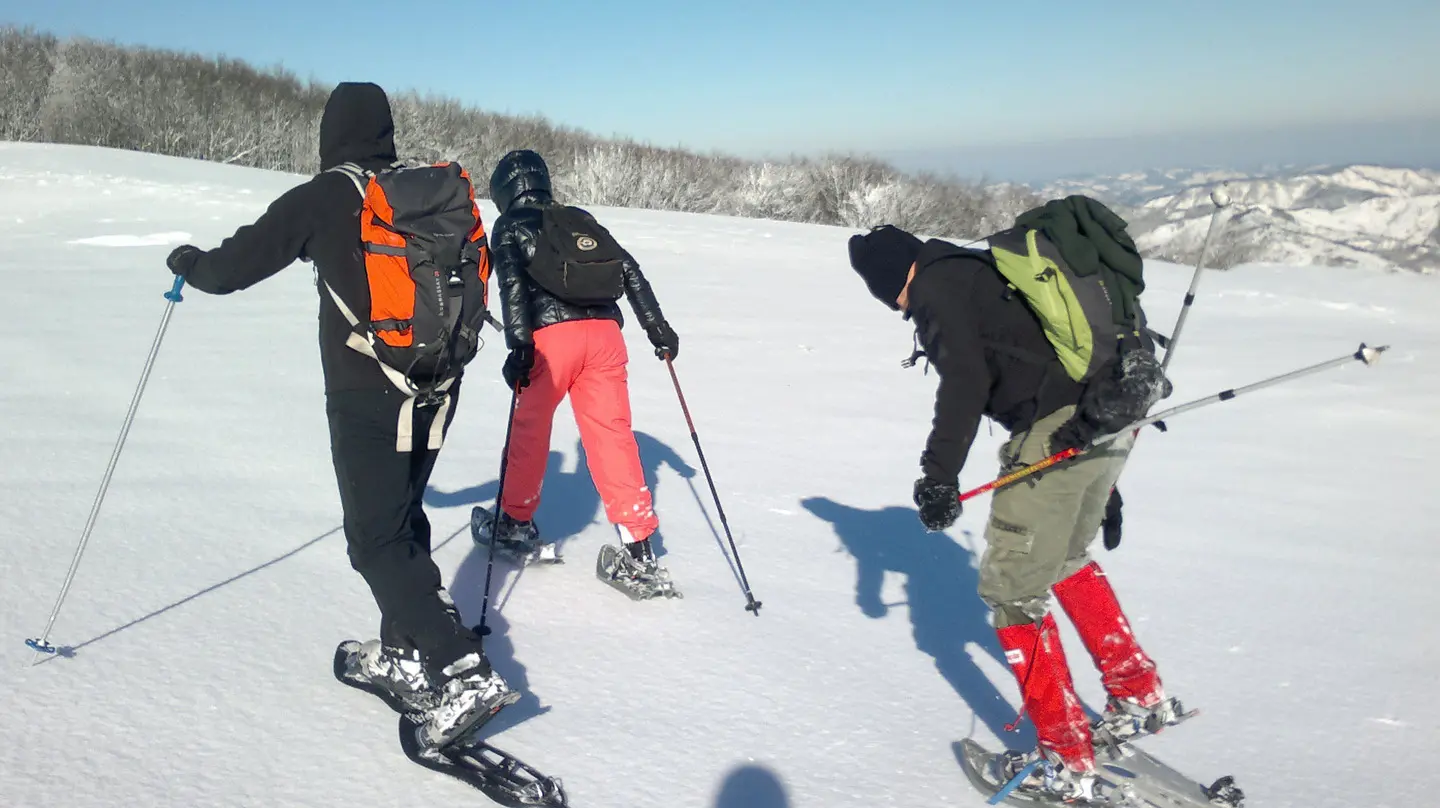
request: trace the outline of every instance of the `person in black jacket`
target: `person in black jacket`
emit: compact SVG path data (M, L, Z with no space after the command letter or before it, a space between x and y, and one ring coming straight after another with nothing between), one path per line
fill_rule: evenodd
M610 521L625 528L625 554L602 548L601 578L635 598L674 593L665 570L659 567L650 539L658 527L632 427L627 380L628 351L622 335L623 317L618 304L579 305L560 298L540 286L527 272L542 236L542 212L555 206L548 168L540 155L531 150L516 150L500 158L490 179L491 198L500 213L491 241L494 270L509 356L502 371L509 387L519 389L495 545L525 551L541 541L533 517L539 505L555 408L569 394L589 469ZM652 289L633 258L626 254L621 275L624 293L660 359L678 357L679 339L664 317Z
M1165 696L1155 664L1139 646L1104 574L1088 552L1106 514L1106 506L1134 439L1128 435L994 493L985 535L987 546L980 563L978 593L993 611L996 632L1021 689L1024 710L1035 724L1040 749L1008 757L1002 777L1010 778L1038 754L1059 765L1062 777L1046 785L1034 774L1021 788L1058 791L1065 797L1087 796L1094 786L1094 736L1130 737L1137 725L1153 731L1180 720L1180 703ZM1102 398L1113 388L1095 381L1082 386L1066 373L1029 305L1005 282L988 250L965 249L938 239L924 241L888 224L849 240L850 263L876 298L914 322L923 355L940 375L931 432L920 459L922 475L914 484L913 498L924 526L933 532L951 527L962 512L958 479L984 416L992 419L1011 434L999 453L1003 474L1053 455L1061 443L1084 444L1094 437L1095 413L1116 402ZM1107 711L1094 727L1088 724L1075 690L1049 603L1052 592L1073 622L1101 674L1108 696Z
M480 637L462 623L431 556L431 531L421 500L458 399L459 378L444 396L415 401L402 392L385 376L377 362L346 345L352 326L327 292L320 292L319 339L333 462L339 489L350 562L368 584L381 614L380 639L340 644L336 666L348 682L404 702L428 716L416 730L422 745L435 746L474 728L519 696L493 671L482 650ZM370 83L339 83L327 101L319 129L320 174L278 197L255 223L241 227L211 251L184 244L169 255L167 266L193 288L219 296L246 289L299 260L313 261L320 281L361 312L368 310L370 292L361 247L359 215L362 199L351 177L331 170L348 161L377 172L397 163L390 106L383 89Z

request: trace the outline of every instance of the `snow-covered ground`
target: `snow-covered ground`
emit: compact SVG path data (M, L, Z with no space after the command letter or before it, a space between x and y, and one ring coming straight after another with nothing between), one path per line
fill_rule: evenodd
M178 306L88 550L50 640L74 652L33 666L24 640L44 630L165 306L167 250L184 240L211 247L302 177L98 149L0 144L0 268L8 349L0 352L0 728L0 806L488 805L482 795L406 761L397 745L395 716L376 699L337 684L329 667L336 642L376 631L374 602L346 559L323 414L312 273L303 264L229 298L190 291ZM521 573L497 566L493 661L528 696L497 719L495 743L564 780L573 805L645 808L858 808L984 805L957 767L951 745L970 734L992 744L1019 705L974 586L988 498L971 502L949 534L925 534L908 499L931 414L935 375L899 367L912 348L907 325L871 298L846 263L846 229L693 215L595 209L641 261L683 343L676 367L762 613L747 613L670 379L632 322L631 396L671 567L686 599L634 604L593 578L594 553L613 536L577 454L577 431L562 405L539 525L563 541L569 564ZM1205 275L1173 369L1176 403L1352 352L1363 341L1394 346L1374 369L1355 364L1184 415L1143 437L1120 485L1127 503L1124 544L1100 556L1170 689L1204 714L1146 745L1204 782L1233 773L1254 808L1409 808L1430 803L1426 767L1440 755L1439 642L1432 623L1440 604L1435 457L1440 445L1440 286L1432 276L1267 265ZM440 563L465 616L477 622L486 565L466 531L470 504L492 502L508 398L499 374L504 342L488 331L428 496ZM1168 332L1191 274L1188 267L1150 264L1147 311ZM1002 433L983 430L961 484L987 482ZM1061 621L1082 696L1098 708L1101 687L1065 620ZM1010 743L1031 743L1028 722Z

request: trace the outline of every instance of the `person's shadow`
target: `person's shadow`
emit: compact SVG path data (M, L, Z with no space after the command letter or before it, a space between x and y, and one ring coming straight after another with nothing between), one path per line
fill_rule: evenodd
M712 808L790 808L790 802L786 791L778 776L767 767L752 764L736 767L725 777Z
M564 453L550 450L540 504L534 518L544 541L562 545L573 539L597 521L605 519L602 504L589 473L583 446L577 439L573 469L566 471ZM524 665L518 662L503 614L504 603L525 571L497 558L491 575L489 608L484 611L485 628L484 651L494 669L502 675L511 688L523 694L521 700L503 710L487 727L487 732L498 732L549 711L529 688ZM472 543L472 548L453 575L450 592L465 623L477 627L484 608L489 551ZM646 484L655 500L661 465L669 465L683 478L691 478L697 473L669 446L647 434L635 431ZM429 487L424 498L427 505L434 507L456 507L480 504L494 511L499 484L498 479L449 493ZM659 531L651 537L657 557L665 554ZM469 536L469 528L464 528L461 534Z
M810 497L801 502L812 514L832 524L844 547L857 562L856 604L868 618L885 618L890 606L881 600L881 589L887 570L905 576L906 601L917 649L933 657L937 670L989 730L1013 748L1034 747L1034 738L1023 739L1018 747L1004 725L1015 721L1018 712L972 659L966 645L973 643L993 658L1008 676L1010 670L989 617L989 608L977 595L978 573L974 554L944 533L927 533L912 508L892 507L876 511L853 508L822 497ZM1029 722L1024 722L1019 731L1034 736Z

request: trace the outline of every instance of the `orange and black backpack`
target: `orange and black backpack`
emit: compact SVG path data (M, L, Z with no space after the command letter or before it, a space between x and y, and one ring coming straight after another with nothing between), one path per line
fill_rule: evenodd
M480 330L487 321L499 330L488 310L489 250L469 175L458 163L446 162L410 166L398 163L376 173L349 162L327 170L346 175L361 193L360 232L370 299L368 311L356 311L326 283L329 294L353 328L347 345L377 361L389 379L412 399L419 397L422 404L432 404L446 395L458 372L476 355L481 345Z

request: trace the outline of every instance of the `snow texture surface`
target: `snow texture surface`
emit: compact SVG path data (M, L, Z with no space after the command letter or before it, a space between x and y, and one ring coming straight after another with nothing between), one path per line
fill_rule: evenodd
M45 629L166 304L168 249L186 240L210 248L303 177L101 149L0 144L0 282L6 306L8 350L0 353L0 670L0 805L16 808L115 806L489 805L483 796L402 757L393 712L331 678L334 645L376 632L378 617L365 583L348 566L329 452L315 332L318 300L310 268L300 264L249 290L219 298L188 290L174 315L88 549L49 640L66 651L35 666L24 641ZM525 698L495 720L493 742L564 781L573 805L636 808L865 808L984 805L957 767L951 745L970 734L987 744L1032 745L1031 725L1004 733L1020 705L974 585L988 498L973 500L947 534L926 534L908 499L931 416L935 375L899 366L912 347L907 324L872 299L846 263L846 228L599 208L595 212L639 258L683 344L676 367L752 586L765 607L748 614L670 378L633 322L627 325L634 421L662 526L664 557L686 599L633 603L593 578L599 545L616 540L585 471L567 404L558 412L539 526L563 544L569 564L524 571L497 564L488 653ZM1356 363L1184 415L1142 437L1124 477L1125 540L1113 553L1094 546L1169 690L1204 713L1146 747L1203 782L1233 773L1254 808L1411 808L1434 794L1422 773L1440 754L1437 509L1434 458L1440 445L1440 288L1435 277L1364 270L1254 266L1204 276L1173 368L1174 404L1353 352L1361 342L1394 346L1374 368ZM467 534L470 505L493 503L508 396L500 376L504 341L488 330L427 495L440 566L466 619L477 623L487 564ZM1146 301L1152 321L1168 332L1191 276L1188 267L1151 263ZM960 483L971 488L993 477L1002 430L983 428ZM1093 709L1103 704L1098 678L1064 617L1060 621L1080 693Z

